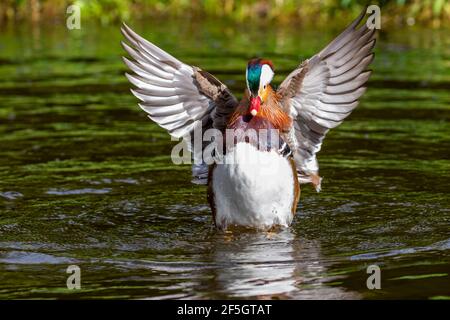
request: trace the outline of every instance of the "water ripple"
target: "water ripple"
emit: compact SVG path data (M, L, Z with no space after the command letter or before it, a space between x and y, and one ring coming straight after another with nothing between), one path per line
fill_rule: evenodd
M105 194L111 192L112 189L110 188L95 189L91 188L84 188L82 189L74 189L70 190L64 189L50 189L45 193L52 195L73 195L92 194Z
M73 263L73 260L68 258L62 257L57 257L52 255L40 253L33 252L17 251L12 251L4 254L0 254L0 263L11 264L27 264L25 265L32 264L64 264Z
M7 191L5 192L0 192L0 197L2 197L9 200L14 200L18 198L23 197L23 194L19 192L13 191Z
M394 256L411 254L430 251L437 250L441 251L450 249L450 239L448 239L443 241L437 242L428 246L408 248L399 249L393 250L386 252L378 252L360 254L351 256L349 260L364 260L377 259L386 257L390 257Z

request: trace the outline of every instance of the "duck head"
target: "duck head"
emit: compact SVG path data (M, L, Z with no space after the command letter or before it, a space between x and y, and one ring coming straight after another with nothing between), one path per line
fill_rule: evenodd
M272 62L264 59L257 58L249 61L247 66L246 73L246 79L247 85L250 95L250 107L249 112L254 116L256 116L260 110L262 104L267 101L268 91L269 93L268 87L274 75L273 66Z

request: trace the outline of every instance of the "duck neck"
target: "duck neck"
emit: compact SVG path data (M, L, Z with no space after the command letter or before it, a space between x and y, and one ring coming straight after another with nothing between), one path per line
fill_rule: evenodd
M261 109L257 116L265 118L272 123L275 128L281 131L288 131L292 124L292 120L288 114L283 111L279 102L279 95L273 90L271 86L268 86L267 90L268 90L267 98L265 102L261 105Z
M279 95L273 90L271 86L267 87L268 92L267 97L265 102L261 104L260 110L255 117L266 119L273 125L273 127L283 132L289 131L292 124L292 119L282 108L279 101ZM232 128L238 118L243 117L252 118L253 116L249 113L250 99L248 92L246 91L244 97L241 102L239 106L231 117L227 127Z

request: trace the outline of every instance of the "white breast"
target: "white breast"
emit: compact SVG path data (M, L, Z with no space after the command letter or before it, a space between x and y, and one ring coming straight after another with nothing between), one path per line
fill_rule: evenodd
M281 156L276 151L260 151L252 145L244 142L237 144L234 149L225 156L223 164L217 164L213 172L211 184L215 203L216 217L216 225L224 229L229 225L236 225L267 229L274 225L289 226L292 220L292 207L294 200L294 184L296 180L291 166L287 159Z

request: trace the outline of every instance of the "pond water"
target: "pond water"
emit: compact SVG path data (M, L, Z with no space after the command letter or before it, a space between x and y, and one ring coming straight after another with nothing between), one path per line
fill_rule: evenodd
M3 27L0 32L0 298L187 298L290 298L339 299L450 298L450 205L449 194L450 162L450 30L432 30L412 27L381 31L368 90L359 106L344 124L330 132L319 155L324 191L316 194L310 185L303 186L295 220L290 228L273 233L251 232L222 233L214 230L204 187L190 184L190 167L173 165L169 156L173 143L166 132L148 120L129 91L129 84L123 75L126 69L120 58L124 53L119 43L122 39L118 26L83 25L81 30L68 31L62 22L56 25ZM197 65L216 75L241 97L245 84L246 61L255 55L273 59L277 84L302 60L314 54L330 41L344 26L305 27L300 26L236 25L226 21L151 20L129 23L133 28L186 63ZM73 263L81 268L81 290L66 289L67 267ZM368 265L378 265L381 270L381 290L369 290L366 285Z

